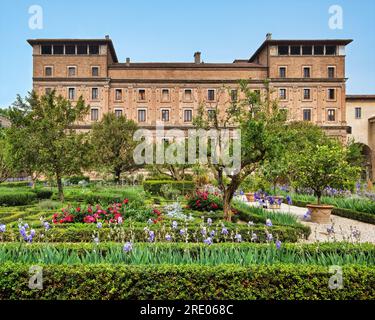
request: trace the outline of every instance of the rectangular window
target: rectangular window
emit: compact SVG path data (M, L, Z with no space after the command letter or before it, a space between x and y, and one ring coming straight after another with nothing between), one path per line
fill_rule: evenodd
M60 55L64 54L64 46L62 45L54 45L53 48L53 54L56 55Z
M301 53L301 47L299 46L291 46L291 55L300 55Z
M289 55L289 46L278 46L278 54L283 56L288 55Z
M162 101L169 101L170 99L169 89L162 89Z
M52 76L53 70L53 68L49 66L47 67L45 67L45 76L49 77L47 76Z
M328 67L328 78L335 78L335 67Z
M238 98L238 91L236 89L232 89L231 92L231 100L232 102L236 102Z
M312 46L302 46L302 54L305 55L312 55Z
M287 98L287 96L286 89L284 88L280 89L279 90L279 98L282 100L286 100Z
M44 55L51 55L52 53L52 45L42 45L41 49L41 53Z
M138 112L138 122L146 122L146 110L144 109L139 109Z
M328 109L327 112L327 120L332 122L336 120L335 114L336 110L334 109Z
M187 101L192 101L192 90L190 89L185 89L184 92L184 100Z
M77 54L80 55L87 55L87 45L77 45Z
M97 100L98 98L98 88L92 88L92 100Z
M304 99L305 100L310 100L311 96L310 93L310 89L304 89L304 97L303 95Z
M324 46L316 45L318 46L314 46L314 55L324 55Z
M210 109L206 112L208 112L208 119L210 120L214 120L216 115L216 110L214 109Z
M89 45L89 52L91 55L95 55L99 54L99 45Z
M207 97L208 101L214 101L215 99L215 90L211 89L210 90L209 88Z
M66 45L65 48L65 54L70 55L75 55L76 53L76 49L75 45Z
M68 88L68 99L73 100L75 99L75 88Z
M144 89L140 89L138 92L138 100L141 101L145 101L146 99L146 93Z
M311 121L311 109L304 109L303 112L303 121Z
M161 120L165 122L169 122L169 110L164 109L162 110L161 111Z
M71 66L69 67L68 68L68 77L71 77L76 76L76 67L72 66Z
M336 46L326 46L326 49L325 54L328 55L336 55Z
M99 76L99 67L95 67L97 66L93 67L92 68L92 76L96 76L95 77Z
M191 109L188 109L184 110L184 122L192 122L192 111Z
M335 89L331 89L333 88L329 89L328 90L328 99L331 100L335 100Z
M99 110L96 108L92 108L91 111L91 121L97 121L99 118Z
M115 109L115 117L119 118L120 117L124 114L123 113L122 109Z
M279 70L279 77L282 78L286 78L286 67L280 67Z
M311 74L311 68L309 67L304 67L303 70L303 77L306 78L310 78Z
M356 107L355 110L355 119L361 119L362 117L362 111L361 107Z
M115 89L115 100L120 101L122 100L122 89Z

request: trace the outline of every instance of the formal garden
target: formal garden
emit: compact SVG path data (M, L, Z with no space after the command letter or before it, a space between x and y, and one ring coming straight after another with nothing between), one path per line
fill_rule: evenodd
M88 133L75 132L69 128L88 110L82 100L74 109L67 101L52 94L42 97L31 96L25 101L19 98L9 111L12 127L1 132L0 147L0 299L317 299L375 299L375 198L371 181L361 181L361 159L359 151L354 144L345 145L326 136L318 127L304 123L287 123L284 115L272 101L262 102L258 96L241 83L245 98L243 104L232 106L229 112L241 126L241 166L239 172L227 174L220 164L172 164L139 166L133 163L132 154L136 144L130 139L137 125L123 117L107 116ZM40 267L43 272L42 286L30 286L31 268ZM208 119L202 114L197 115L196 127L207 127ZM253 112L240 113L240 107L251 107ZM13 179L22 172L28 179Z

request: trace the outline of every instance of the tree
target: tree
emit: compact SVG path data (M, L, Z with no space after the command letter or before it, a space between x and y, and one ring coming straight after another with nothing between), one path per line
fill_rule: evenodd
M73 125L82 120L88 114L89 106L85 104L84 100L80 97L75 105L61 96L57 96L53 90L49 95L38 96L35 92L31 92L24 100L19 95L8 114L12 123L10 138L10 142L14 160L20 155L19 162L17 167L21 168L25 160L25 168L29 171L39 172L47 176L55 178L57 183L60 201L64 201L62 178L65 175L80 174L82 169L88 168L90 164L90 146L86 133L79 133L74 130Z
M131 120L127 120L125 116L116 116L112 112L104 115L102 120L93 126L91 134L91 139L93 146L93 153L96 166L114 174L114 178L116 182L120 181L121 172L133 171L137 168L133 159L133 151L136 146L137 142L133 140L133 136L138 127L136 123Z
M218 186L223 193L223 208L225 220L231 221L231 215L230 204L235 192L243 180L258 168L263 163L265 159L270 159L277 155L280 148L283 148L283 137L285 137L286 125L286 114L278 109L277 101L270 100L270 91L267 83L265 83L267 93L264 99L256 92L251 90L246 81L239 82L239 89L240 93L243 98L237 101L227 102L227 107L224 114L220 115L218 107L214 113L206 114L204 106L200 107L198 115L194 120L195 126L199 128L206 128L225 129L237 127L241 130L241 158L239 171L227 174L223 163L214 164L210 161L208 161L218 183ZM216 142L220 145L220 139Z
M13 170L10 159L9 158L9 143L7 137L5 133L5 129L0 129L0 183L5 181L12 175L13 171Z
M306 148L301 150L299 154L295 157L293 164L293 182L295 186L303 188L311 188L317 198L317 202L320 206L322 193L326 187L339 188L352 188L359 176L360 171L360 167L350 165L349 161L350 151L338 141L331 139L320 145L310 145Z

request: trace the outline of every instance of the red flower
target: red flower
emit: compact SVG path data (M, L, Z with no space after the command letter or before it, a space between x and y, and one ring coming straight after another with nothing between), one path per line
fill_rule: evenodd
M127 204L129 201L130 200L126 199L122 202L125 204Z
M79 207L75 209L77 210L75 211L80 212L81 210L81 208Z

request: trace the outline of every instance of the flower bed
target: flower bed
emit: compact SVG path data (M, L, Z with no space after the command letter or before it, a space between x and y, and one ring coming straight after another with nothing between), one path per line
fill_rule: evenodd
M211 211L222 210L223 208L223 201L221 196L217 193L211 193L207 191L196 191L194 194L190 195L187 199L188 204L187 205L188 208L199 211Z

